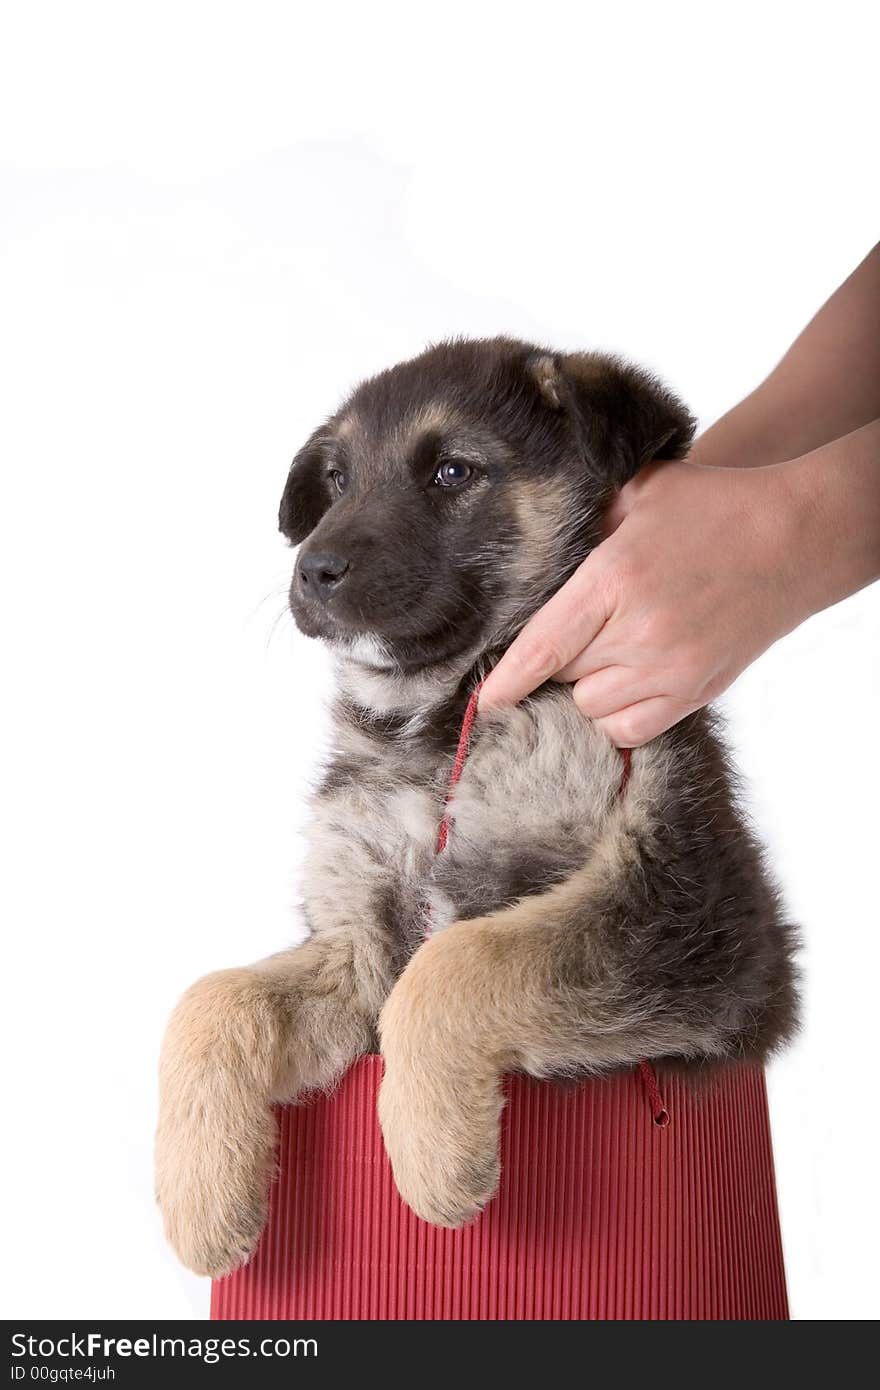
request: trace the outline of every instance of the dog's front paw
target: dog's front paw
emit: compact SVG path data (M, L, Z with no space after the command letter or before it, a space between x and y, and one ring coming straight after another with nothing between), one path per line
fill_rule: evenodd
M439 1095L430 1076L407 1077L405 1084L388 1064L379 1095L379 1118L399 1194L420 1218L435 1225L457 1229L476 1217L497 1191L500 1169L498 1154L498 1121L484 1118L471 1124L466 1114L453 1114L447 1097ZM455 1102L462 1100L460 1090Z
M475 1218L496 1192L499 1179L499 1125L503 1102L498 1069L482 1051L464 1040L453 1002L431 988L430 962L436 952L431 948L413 959L387 1000L380 1023L385 1072L379 1095L378 1112L385 1142L400 1195L419 1217L435 1225L456 1228Z
M255 1249L265 1222L273 1137L244 1130L244 1126L223 1126L227 1117L206 1107L201 1117L178 1121L162 1121L157 1137L156 1168L156 1195L163 1217L166 1234L182 1263L197 1274L220 1278L247 1261ZM265 1116L271 1130L271 1114ZM255 1117L260 1128L262 1117Z
M202 980L184 996L168 1027L161 1064L160 1112L156 1143L156 1193L168 1238L183 1263L196 1273L220 1278L242 1264L253 1252L263 1228L274 1160L275 1126L270 1106L263 1101L253 1075L254 1060L248 1028L241 1021L249 1016L251 980L246 972L230 971Z

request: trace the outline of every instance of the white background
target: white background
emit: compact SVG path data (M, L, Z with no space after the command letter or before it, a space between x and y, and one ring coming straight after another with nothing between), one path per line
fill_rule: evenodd
M180 1270L164 1246L150 1191L156 1055L165 1017L182 988L205 970L262 956L293 938L299 825L322 734L323 657L280 616L290 557L273 528L288 459L352 382L446 334L512 332L562 346L610 346L658 369L708 424L770 368L798 329L878 237L876 45L867 5L330 4L276 5L5 5L0 49L2 564L5 1113L3 1307L6 1317L204 1317L209 1287ZM803 1319L867 1318L877 1313L877 813L880 594L868 591L812 621L757 663L728 698L735 744L793 913L806 929L806 1028L795 1049L771 1070L772 1107L793 1316Z

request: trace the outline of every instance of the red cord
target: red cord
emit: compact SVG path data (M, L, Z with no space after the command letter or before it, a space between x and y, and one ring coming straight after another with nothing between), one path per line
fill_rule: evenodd
M450 804L454 790L461 776L468 755L472 731L477 714L479 693L483 684L482 680L474 690L467 705L462 724L454 762L447 789L444 815L439 829L436 852L439 856L447 846L451 820ZM662 1097L654 1070L647 1060L641 1060L638 1065L639 1071L651 1109L654 1124L664 1129L670 1122L670 1116ZM631 772L632 749L626 748L620 750L623 765L619 793L623 797L629 784ZM431 934L430 913L425 930L426 937Z
M482 680L472 693L463 718L456 754L445 800L446 809L439 831L436 850L438 855L444 851L447 843L451 819L449 807L454 789L461 776L468 753L471 734L477 713L479 692L483 684Z
M629 747L618 750L620 751L623 767L619 792L621 799L626 791L629 782L631 770L631 755L632 751Z
M664 1104L655 1073L653 1068L647 1060L643 1060L638 1063L639 1070L651 1108L654 1124L661 1128L667 1127L670 1122L670 1115Z

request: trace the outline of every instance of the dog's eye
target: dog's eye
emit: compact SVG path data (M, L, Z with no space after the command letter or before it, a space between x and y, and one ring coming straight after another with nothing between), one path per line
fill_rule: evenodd
M470 465L459 460L450 460L440 465L434 477L434 481L437 485L447 488L459 486L468 481L474 470Z
M330 471L329 475L337 492L341 494L346 490L348 483L348 479L346 473L341 470L337 469Z

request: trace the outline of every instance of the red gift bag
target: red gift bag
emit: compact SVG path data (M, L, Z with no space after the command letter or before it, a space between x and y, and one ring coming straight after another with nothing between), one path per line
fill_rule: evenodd
M432 1227L415 1216L398 1197L375 1114L381 1057L361 1058L331 1096L319 1095L280 1110L279 1178L273 1188L268 1225L251 1263L213 1286L213 1319L531 1320L674 1319L785 1320L788 1313L764 1078L760 1067L732 1067L697 1088L673 1074L659 1077L669 1124L659 1125L643 1078L637 1070L569 1087L510 1076L502 1132L502 1175L499 1194L474 1223L456 1232Z
M383 1320L787 1319L788 1313L764 1077L759 1067L731 1067L696 1088L674 1075L658 1079L646 1061L633 1071L569 1087L510 1076L502 1132L502 1177L498 1195L475 1222L457 1232L436 1228L414 1216L397 1194L375 1111L383 1060L370 1055L358 1061L334 1093L280 1110L280 1176L273 1189L268 1225L251 1263L213 1286L212 1317L219 1319L360 1319ZM452 823L452 794L466 761L477 710L478 686L465 713L436 852L445 850ZM622 750L621 796L627 791L631 753Z

